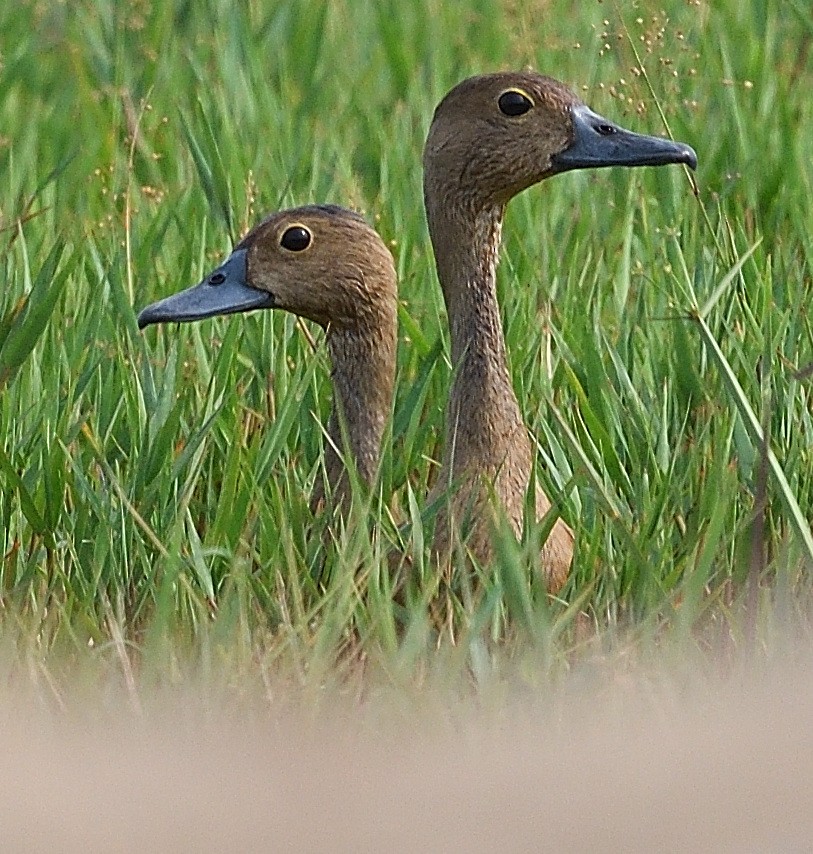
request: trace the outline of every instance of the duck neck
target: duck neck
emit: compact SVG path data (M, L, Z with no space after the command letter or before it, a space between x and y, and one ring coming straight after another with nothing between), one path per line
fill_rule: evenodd
M509 375L503 331L496 294L496 274L504 208L499 206L479 211L468 211L435 205L427 198L427 217L451 331L452 366L455 373L448 405L444 465L456 474L474 467L491 470L500 465L509 445L528 441Z
M396 351L396 320L394 303L390 311L368 327L328 328L327 339L332 365L334 401L327 432L326 460L327 480L333 494L345 494L345 469L342 459L350 453L361 481L369 485L374 480L379 462L382 438L391 409L394 386Z

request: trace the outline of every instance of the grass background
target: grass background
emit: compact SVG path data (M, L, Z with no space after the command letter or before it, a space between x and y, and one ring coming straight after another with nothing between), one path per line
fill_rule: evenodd
M693 669L750 644L777 655L785 629L809 633L813 421L808 367L813 361L809 304L813 258L812 14L795 0L644 1L635 4L547 2L275 2L22 2L0 8L0 641L8 677L58 699L75 682L123 684L136 704L147 687L199 674L208 686L289 684L325 703L324 685L392 688L411 694L428 683L497 693L503 684L548 684L580 661L665 660ZM562 176L524 194L509 206L499 286L514 385L541 452L538 473L576 530L577 553L571 580L554 603L528 580L541 532L532 526L522 544L506 540L478 595L451 602L452 624L439 634L428 607L436 588L419 513L439 458L449 374L446 324L422 211L420 153L435 103L467 74L528 64L567 82L596 110L638 131L671 133L698 151L697 190L685 169L611 170ZM293 318L275 312L138 333L133 309L199 279L264 212L307 202L335 202L362 210L392 245L400 275L399 386L380 484L326 557L307 508L330 398L327 355ZM421 584L404 607L391 602L386 556L404 521ZM747 576L759 573L761 588L747 596ZM775 456L761 454L763 432Z

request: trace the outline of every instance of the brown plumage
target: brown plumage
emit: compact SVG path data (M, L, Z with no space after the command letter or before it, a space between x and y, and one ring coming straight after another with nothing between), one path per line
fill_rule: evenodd
M248 233L225 262L198 285L145 308L137 318L141 328L153 323L193 321L213 316L264 308L282 309L312 320L324 327L333 370L334 404L328 426L328 442L325 453L328 489L338 505L348 498L346 473L342 461L345 449L351 454L361 480L370 483L374 479L379 460L381 439L391 409L395 371L397 316L397 282L392 257L378 234L356 214L336 206L308 206L274 213ZM323 486L317 486L315 499L323 498Z
M431 499L440 497L452 485L447 511L442 505L436 523L435 550L448 557L464 530L467 548L481 564L491 560L495 512L504 513L517 534L521 531L524 504L533 462L533 450L509 376L503 332L494 285L505 205L516 194L548 177L570 169L618 165L657 165L680 162L695 167L697 158L690 147L663 139L632 134L591 111L563 84L533 72L507 72L468 78L450 91L436 109L424 151L424 195L428 223L451 330L452 362L455 374L447 410L445 444L441 471ZM541 554L541 568L551 593L559 589L568 575L573 553L573 532L562 519L557 521ZM551 504L541 488L536 495L537 516L547 513Z

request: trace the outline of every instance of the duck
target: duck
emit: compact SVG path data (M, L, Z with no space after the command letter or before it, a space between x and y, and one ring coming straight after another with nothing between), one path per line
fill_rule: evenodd
M533 71L491 73L470 77L453 87L438 104L431 122L423 154L423 184L426 218L449 323L453 377L446 408L444 445L439 473L428 500L437 505L433 549L447 564L461 543L476 562L485 567L493 558L496 524L504 518L519 537L534 459L533 446L511 382L495 285L505 207L515 195L546 179L575 169L683 164L695 170L698 158L691 146L664 138L634 133L592 111L563 83ZM539 566L550 595L560 591L569 574L574 552L574 532L561 517L556 520L542 549ZM537 519L551 510L549 497L538 487L534 498Z
M326 431L324 478L317 481L311 500L312 507L325 506L347 510L352 495L345 457L349 454L360 481L368 486L374 482L379 463L382 439L392 406L395 381L397 329L397 281L393 258L380 236L359 214L337 205L311 205L275 212L251 229L222 264L197 284L144 307L136 318L140 330L154 324L193 322L216 316L278 308L315 322L325 330L326 344L332 367L333 403Z

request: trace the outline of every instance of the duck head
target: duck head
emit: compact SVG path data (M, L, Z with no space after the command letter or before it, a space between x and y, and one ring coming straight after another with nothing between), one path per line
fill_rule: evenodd
M199 284L147 306L137 315L140 329L152 324L196 321L210 317L267 308L283 309L337 330L361 326L376 321L383 311L393 315L396 310L396 278L392 257L380 237L359 215L340 207L327 205L301 207L273 214L249 232L225 261Z
M619 166L652 166L676 163L696 168L697 156L690 146L662 138L633 133L592 111L564 84L534 72L504 72L468 78L452 89L437 106L428 135L424 156L426 194L445 195L444 204L466 200L478 208L504 204L513 196L547 177L574 169Z

